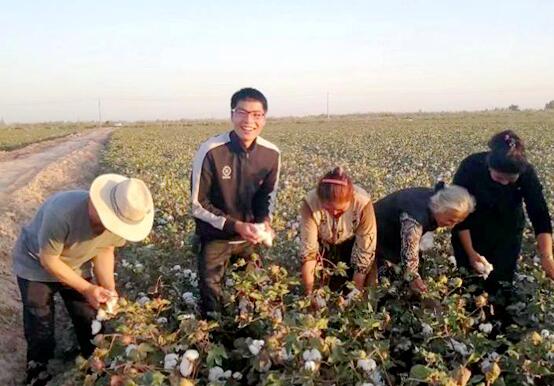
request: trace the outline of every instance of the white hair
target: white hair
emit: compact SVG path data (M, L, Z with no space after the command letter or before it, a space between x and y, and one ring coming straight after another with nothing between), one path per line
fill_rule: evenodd
M443 213L450 210L460 213L472 213L475 209L476 202L473 196L463 187L455 185L445 185L442 189L438 190L431 198L429 206L433 213Z

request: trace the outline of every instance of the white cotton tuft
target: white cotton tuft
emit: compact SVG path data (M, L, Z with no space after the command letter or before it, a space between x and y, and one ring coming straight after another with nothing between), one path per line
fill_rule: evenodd
M432 232L427 232L421 237L420 242L419 250L424 252L425 251L431 250L434 246L434 233Z
M101 322L97 320L93 320L91 324L91 329L92 335L95 335L99 333L102 327L102 326Z

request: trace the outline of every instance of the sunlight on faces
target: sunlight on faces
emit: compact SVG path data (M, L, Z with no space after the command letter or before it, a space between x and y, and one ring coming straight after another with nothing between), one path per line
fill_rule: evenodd
M434 213L434 216L437 223L438 227L442 227L451 228L458 224L466 219L469 214L468 210L463 212L451 209L445 210L447 211Z
M343 213L347 211L351 204L350 200L346 201L340 202L324 202L322 203L322 207L330 214L335 218L339 218Z
M515 183L518 179L519 178L519 174L513 174L501 172L496 170L492 168L489 168L490 175L492 180L502 185L507 185Z
M262 103L256 100L250 99L245 99L238 102L236 107L232 110L231 119L233 126L235 132L244 144L249 147L263 129L266 121L265 114Z

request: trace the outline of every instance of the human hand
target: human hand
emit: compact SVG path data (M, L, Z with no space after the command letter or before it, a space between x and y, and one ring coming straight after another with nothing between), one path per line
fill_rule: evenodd
M258 237L259 242L262 242L265 246L270 247L272 246L274 237L275 237L275 233L271 227L269 223L269 221L266 221L263 223L254 224L256 228L256 232Z
M90 305L97 310L99 308L101 303L107 303L113 295L112 291L109 290L103 287L92 284L89 285L82 294Z
M422 278L418 276L410 282L410 287L414 292L419 293L423 293L427 292L427 287Z
M235 231L240 235L242 239L253 244L256 244L260 242L258 234L256 229L256 225L251 223L241 222L243 221L237 221L235 224Z
M490 273L493 269L493 265L489 263L487 259L483 256L474 251L469 257L470 263L474 270L481 275L486 279Z

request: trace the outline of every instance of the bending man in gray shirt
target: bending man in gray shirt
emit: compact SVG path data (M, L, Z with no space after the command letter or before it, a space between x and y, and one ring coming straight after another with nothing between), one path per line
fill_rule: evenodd
M145 238L151 230L154 212L152 197L146 185L140 180L113 174L105 174L95 179L89 191L68 191L55 194L46 200L29 223L23 227L13 252L13 268L17 278L23 304L25 336L28 344L27 355L27 385L45 385L51 377L46 371L48 360L53 357L55 344L54 333L54 293L59 292L70 314L83 355L87 357L95 350L92 342L91 323L99 306L117 295L114 277L114 249L124 245L126 241L139 241ZM93 263L94 284L91 279L90 263Z

